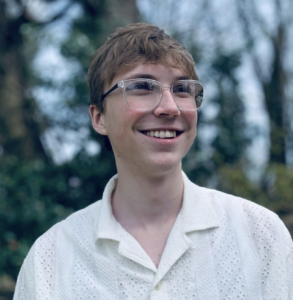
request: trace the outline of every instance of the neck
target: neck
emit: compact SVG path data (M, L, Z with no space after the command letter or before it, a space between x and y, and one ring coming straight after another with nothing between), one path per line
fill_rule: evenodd
M162 174L155 177L151 176L132 174L126 171L122 172L118 172L118 182L112 198L112 205L113 213L118 222L127 227L132 226L146 227L159 225L171 219L175 220L182 206L183 190L183 180L181 168L180 164L176 169L171 171L166 174Z

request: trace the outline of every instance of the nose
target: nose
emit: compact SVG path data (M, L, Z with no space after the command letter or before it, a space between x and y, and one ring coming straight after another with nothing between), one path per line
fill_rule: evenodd
M178 117L176 116L180 115L180 110L179 110L177 105L170 90L170 87L164 87L162 90L162 94L159 105L155 108L154 112L155 116L160 117L164 117L171 118Z

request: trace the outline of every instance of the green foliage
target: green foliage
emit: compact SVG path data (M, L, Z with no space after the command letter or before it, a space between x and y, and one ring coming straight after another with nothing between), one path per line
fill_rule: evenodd
M275 212L282 218L292 235L293 237L293 169L280 164L269 164L261 178L260 182L252 182L244 172L240 166L234 166L224 165L217 171L218 181L216 188L224 192L231 194L250 200Z
M183 162L184 167L187 171L192 181L196 182L200 185L218 187L221 169L226 168L233 168L238 169L242 173L245 160L245 152L254 137L246 133L249 126L245 123L244 115L245 111L244 106L241 98L238 92L238 81L235 76L235 72L240 64L240 53L232 53L230 54L219 54L212 63L209 71L217 91L214 96L209 99L209 104L217 108L217 114L212 118L206 117L204 113L199 113L199 133L196 141L192 149ZM213 137L208 147L203 141L206 137L200 134L202 125L210 128L209 130L216 133Z
M235 71L240 65L240 54L233 53L229 55L219 55L212 64L212 75L218 87L218 91L217 95L213 97L212 102L220 108L216 118L209 122L217 126L217 134L211 144L214 150L213 158L216 168L220 168L224 165L233 165L238 164L239 160L243 159L244 153L252 140L253 136L247 137L245 130L246 126L244 118L244 106L242 100L239 96L238 90L238 81L235 76Z
M262 180L263 189L268 199L266 206L272 210L277 212L281 215L285 215L289 212L293 213L293 168L289 168L282 164L270 164L267 168Z

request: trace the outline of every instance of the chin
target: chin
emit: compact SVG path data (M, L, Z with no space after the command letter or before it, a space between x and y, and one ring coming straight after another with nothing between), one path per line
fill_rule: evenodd
M150 171L153 174L164 174L174 170L181 166L181 157L175 157L171 155L161 155L161 156L151 160L151 161L146 162L146 166Z

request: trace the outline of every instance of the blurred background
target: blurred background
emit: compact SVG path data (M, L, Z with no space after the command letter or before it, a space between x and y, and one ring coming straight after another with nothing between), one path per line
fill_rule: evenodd
M140 21L150 22L159 26L184 44L192 54L196 63L196 70L205 87L205 99L199 114L198 136L188 155L184 158L183 167L190 179L199 185L216 189L249 199L276 212L293 234L293 43L292 0L164 0L0 0L0 300L12 299L16 278L25 256L37 237L44 233L47 229L73 212L84 207L101 198L104 187L109 179L116 171L113 155L105 149L102 139L91 129L88 112L89 97L86 82L87 68L95 51L117 27Z

